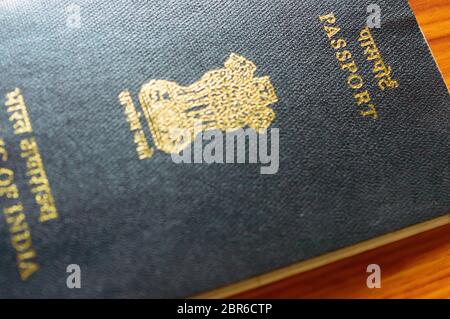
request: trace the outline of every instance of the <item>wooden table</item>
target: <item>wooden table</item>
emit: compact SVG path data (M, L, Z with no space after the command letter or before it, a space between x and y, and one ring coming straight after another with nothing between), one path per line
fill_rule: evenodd
M447 87L450 87L450 0L409 0L421 27L430 45L435 57L447 83Z
M450 225L447 225L358 255L312 270L305 272L259 288L235 295L238 298L450 298ZM450 86L450 0L410 0L411 4L424 33L428 40L449 88ZM368 264L378 264L381 268L382 285L380 289L368 289L366 283L367 275L366 270Z

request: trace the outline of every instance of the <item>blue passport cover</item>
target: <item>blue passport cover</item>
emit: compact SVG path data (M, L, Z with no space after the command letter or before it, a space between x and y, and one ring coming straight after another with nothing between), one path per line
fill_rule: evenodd
M96 1L8 0L0 2L0 252L0 297L12 298L83 297L185 297L213 289L367 240L415 224L444 215L450 211L450 102L448 92L406 0L376 1L381 9L381 28L366 28L370 0L357 1L343 0L259 0ZM268 175L258 163L175 163L172 156L182 149L169 131L179 125L191 135L197 119L203 120L204 130L226 132L228 128L245 127L260 133L269 128L269 140L275 141L274 129L278 129L279 165ZM73 265L81 269L81 288L67 288Z

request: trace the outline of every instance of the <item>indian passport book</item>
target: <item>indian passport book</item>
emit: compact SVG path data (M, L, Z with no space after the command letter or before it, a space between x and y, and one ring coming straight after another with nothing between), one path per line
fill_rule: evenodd
M358 250L374 246L377 239L405 236L404 228L412 233L450 222L450 99L445 84L406 0L362 0L303 0L157 0L147 1L67 0L5 0L0 2L0 251L0 298L170 298L204 296L222 296L269 281L302 270L348 254L352 247Z

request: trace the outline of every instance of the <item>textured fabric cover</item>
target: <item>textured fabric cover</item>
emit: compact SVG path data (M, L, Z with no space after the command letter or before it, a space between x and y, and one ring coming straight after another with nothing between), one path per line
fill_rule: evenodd
M81 9L81 29L67 28L65 8L73 1L34 0L8 1L0 3L0 137L4 139L10 154L9 166L14 169L41 270L25 281L20 280L5 218L0 217L0 297L182 297L209 290L329 252L448 213L450 204L449 154L450 102L446 88L406 0L376 1L382 8L382 29L372 31L385 61L390 65L401 87L383 92L378 90L357 39L368 15L365 8L374 1L320 0L229 0L76 1ZM271 127L280 128L280 170L276 175L260 175L260 164L174 164L168 154L157 151L151 159L139 162L118 96L121 91L129 89L137 105L137 91L149 79L171 80L185 86L194 82L209 70L220 68L233 51L256 63L258 76L270 76L279 100L273 107L277 117ZM25 174L25 164L19 154L19 138L13 133L4 108L5 94L18 86L22 91L59 212L59 219L42 223L38 222L38 207L30 193ZM380 112L380 119L375 121L361 117L318 16L334 12ZM70 264L79 264L82 272L82 289L68 289L66 267ZM6 206L7 199L1 198L0 206Z

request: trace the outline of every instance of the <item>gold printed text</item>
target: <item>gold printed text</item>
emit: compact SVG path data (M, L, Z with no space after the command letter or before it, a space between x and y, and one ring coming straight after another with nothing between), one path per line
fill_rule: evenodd
M4 140L0 138L0 203L11 203L3 207L3 215L8 226L10 235L10 242L16 254L16 261L20 277L24 281L26 280L39 269L39 265L36 260L36 253L32 245L31 233L27 222L23 207L19 200L20 195L17 187L14 181L14 171L5 166L8 159L8 154Z
M27 109L23 96L19 88L14 89L16 90L10 92L6 94L6 103L5 101L6 110L9 115L9 120L12 124L14 134L18 135L32 132L32 128Z
M370 92L365 87L365 82L355 61L352 53L348 48L348 43L346 39L341 36L341 28L337 25L337 20L334 14L330 13L319 17L321 23L332 48L335 50L335 57L339 64L341 70L347 74L347 85L352 91L353 97L357 105L361 115L366 118L379 119L379 114L377 108L372 99Z
M399 83L391 78L391 72L392 70L390 66L386 65L377 46L371 33L369 28L365 27L360 33L359 40L360 46L364 49L364 53L367 57L367 61L373 61L374 65L372 71L377 81L379 88L383 91L388 88L393 89L399 87Z
M20 141L21 157L26 159L26 173L31 191L34 194L36 202L40 208L39 222L44 222L58 218L58 214L55 203L47 176L39 150L35 138L25 138Z

